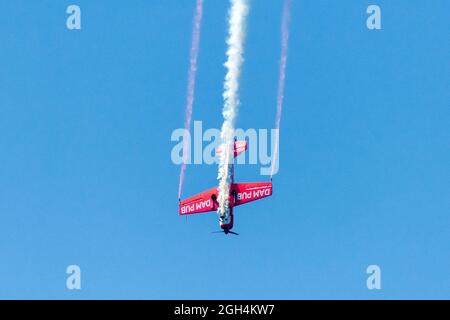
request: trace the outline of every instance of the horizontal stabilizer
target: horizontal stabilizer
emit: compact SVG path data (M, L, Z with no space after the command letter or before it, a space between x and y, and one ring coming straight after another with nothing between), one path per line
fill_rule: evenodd
M235 141L234 144L234 157L236 157L242 153L247 150L248 146L247 142L245 141ZM216 155L218 155L219 156L222 152L223 147L222 146L218 146L220 147L216 148Z

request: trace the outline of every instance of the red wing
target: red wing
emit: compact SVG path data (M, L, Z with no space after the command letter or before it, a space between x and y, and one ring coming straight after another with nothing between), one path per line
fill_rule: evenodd
M232 185L232 191L234 191L236 195L235 198L234 206L242 205L243 204L261 199L272 195L272 182L253 182L251 183L241 183Z
M208 212L217 210L218 206L217 200L217 188L213 188L184 200L180 202L179 207L179 215L186 215L191 214Z

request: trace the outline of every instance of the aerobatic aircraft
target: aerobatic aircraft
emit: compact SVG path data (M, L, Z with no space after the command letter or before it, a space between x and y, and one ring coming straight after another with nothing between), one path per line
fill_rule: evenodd
M247 141L234 141L234 157L228 167L231 177L231 181L229 189L229 198L228 209L220 213L218 199L218 191L217 187L208 190L184 200L179 200L179 215L187 215L217 211L219 215L219 223L223 233L239 235L231 230L234 224L234 216L233 211L234 207L267 197L272 195L272 182L260 182L234 183L234 158L243 152L247 150ZM216 153L222 152L219 148Z

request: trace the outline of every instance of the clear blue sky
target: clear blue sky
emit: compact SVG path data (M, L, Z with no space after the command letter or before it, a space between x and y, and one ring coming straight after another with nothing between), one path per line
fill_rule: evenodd
M331 1L293 0L291 32L284 113L281 128L280 172L274 179L274 197L236 209L236 230L242 234L238 237L210 234L219 228L216 213L180 218L177 213L178 168L170 160L172 130L183 126L189 50L194 0L134 1L47 1L10 0L0 2L0 155L0 298L450 298L449 105L449 2L445 0L423 1ZM281 1L253 0L249 18L246 58L242 80L239 128L272 128L274 123L280 41ZM220 127L224 72L227 1L205 1L199 69L193 120L202 120L205 127ZM214 186L217 166L188 166L184 197ZM369 31L366 27L366 6L375 3L382 7L382 31ZM82 31L66 30L66 7L74 2L82 8ZM67 291L65 268L72 263L82 268L82 291ZM382 269L382 291L369 291L366 287L366 266L377 263ZM236 168L237 180L260 181L259 166L249 165Z

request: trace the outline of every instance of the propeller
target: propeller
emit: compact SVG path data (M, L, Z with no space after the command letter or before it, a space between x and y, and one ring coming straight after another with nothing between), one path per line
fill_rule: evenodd
M229 233L235 235L239 235L239 234L233 231L227 230L229 231L222 230L220 231L216 231L212 232L213 234L222 233L228 234Z

